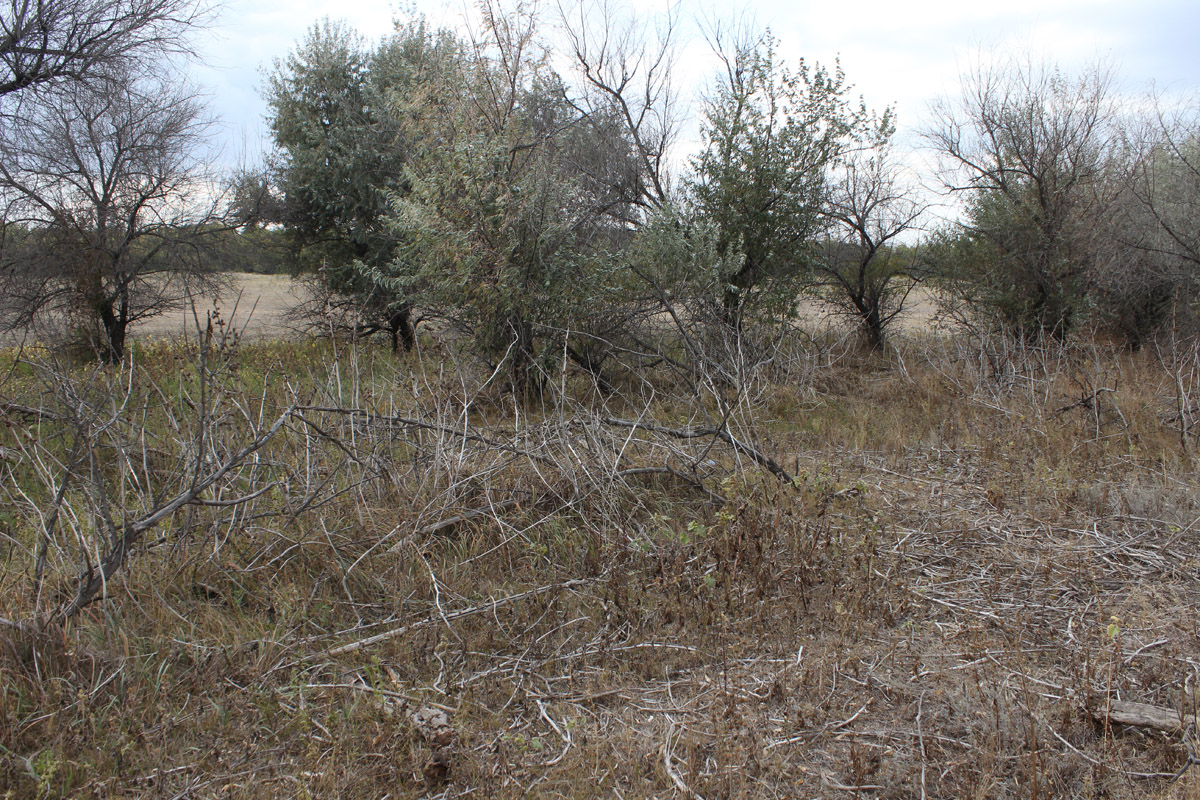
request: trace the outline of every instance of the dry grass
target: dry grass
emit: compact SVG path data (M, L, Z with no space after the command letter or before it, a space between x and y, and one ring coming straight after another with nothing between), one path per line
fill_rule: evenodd
M1183 737L1105 723L1105 705L1118 698L1195 711L1200 657L1200 500L1186 419L1197 383L1190 363L1084 347L1051 354L955 340L910 341L884 359L810 348L749 375L740 392L712 384L699 400L667 378L629 376L607 400L572 375L535 408L517 406L455 352L430 341L409 358L331 343L237 343L232 338L205 351L164 343L142 346L122 372L95 371L34 353L4 364L0 574L0 796L21 797L906 797L1200 797L1200 768L1173 779L1190 753ZM115 521L141 519L295 406L281 432L193 503L146 533L102 599L72 618L33 628L73 593L85 554L105 548L105 506ZM46 519L80 436L92 463L68 489L54 524ZM733 441L670 434L706 425L706 403L724 414ZM32 595L39 541L49 541L41 596ZM770 456L791 480L781 480L747 454L750 446ZM618 427L605 418L655 422L661 429Z
M278 337L288 323L288 312L300 302L301 292L295 281L287 275L267 275L251 273L227 273L231 286L217 301L224 312L227 322L247 340L269 339ZM184 335L195 335L196 321L190 306L176 312L152 318L135 327L134 334L141 336L168 337ZM201 318L213 305L213 299L197 301L197 307Z

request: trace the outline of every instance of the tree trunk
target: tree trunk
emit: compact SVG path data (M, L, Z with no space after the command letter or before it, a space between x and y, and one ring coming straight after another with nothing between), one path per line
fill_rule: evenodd
M869 300L867 309L863 317L863 322L868 344L872 350L882 350L885 339L884 333L883 316L878 301Z
M412 308L407 303L389 312L388 326L393 354L398 354L401 344L405 351L411 351L415 344L415 330L411 321Z
M514 393L526 399L535 399L541 396L543 387L542 377L536 367L536 354L534 346L534 337L532 325L518 312L514 311L510 315L506 324L510 335L511 386Z
M98 342L99 358L103 363L114 364L123 362L128 323L127 316L122 310L114 310L111 300L102 307L100 314L103 328L103 340Z

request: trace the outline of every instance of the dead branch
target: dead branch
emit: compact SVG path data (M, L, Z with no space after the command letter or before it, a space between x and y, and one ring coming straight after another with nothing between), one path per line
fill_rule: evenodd
M476 606L430 617L343 645L329 649L326 654L334 656L356 651L387 640L401 636L411 631L439 621L449 622L496 610L501 607L551 591L571 588L589 583L591 579L573 579L564 582L543 586Z
M144 534L185 506L197 502L205 491L223 478L276 435L297 408L293 406L284 411L270 428L234 454L209 475L192 483L190 487L170 500L159 505L147 515L134 522L126 524L120 536L115 538L106 554L102 557L98 573L90 564L78 578L78 588L74 597L59 608L51 617L64 620L73 617L101 596L108 580L122 568L130 551L141 539ZM252 494L241 499L245 501L257 496Z
M519 504L517 499L510 499L495 504L492 508L481 510L472 510L423 527L416 532L423 536L429 536L454 527L464 522L481 517L488 516L496 512L510 508Z
M1196 715L1185 715L1175 710L1143 703L1115 700L1106 706L1102 706L1092 711L1093 718L1101 722L1107 721L1129 726L1147 728L1168 733L1180 733L1187 725L1196 723Z
M364 409L314 406L300 406L296 410L342 414L350 416L363 417L368 424L394 425L420 429L455 436L464 440L481 443L487 446L547 464L553 464L551 459L484 436L467 431L396 415L385 415L375 414Z
M645 422L606 417L601 420L606 425L651 431L682 439L689 439L709 437L715 437L729 444L736 451L750 458L788 485L794 485L792 476L771 458L755 448L734 438L727 430L712 427L676 429Z
M615 477L622 478L641 475L667 475L675 478L705 493L711 501L722 506L727 500L724 496L711 490L699 479L668 466L660 467L646 467L621 470L615 473Z

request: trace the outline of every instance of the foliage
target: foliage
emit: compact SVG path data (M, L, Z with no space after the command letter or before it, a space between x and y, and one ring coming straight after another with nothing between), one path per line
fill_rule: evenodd
M1180 333L1195 334L1200 313L1200 243L1196 222L1200 217L1200 142L1195 111L1170 115L1162 111L1130 132L1127 159L1113 180L1119 184L1112 215L1110 256L1097 281L1097 302L1106 321L1135 348L1153 337L1169 321Z
M316 271L329 290L355 299L366 327L389 331L394 346L412 347L411 307L406 295L373 279L371 271L393 261L400 243L387 221L391 198L409 191L404 169L415 142L409 137L415 129L394 117L393 107L424 91L424 84L458 58L459 43L449 34L434 32L420 20L403 26L373 49L344 24L326 21L312 28L306 38L286 60L277 63L270 77L267 98L271 111L270 121L279 156L275 171L284 199L275 216L296 239L302 268Z
M790 310L801 283L812 265L812 248L823 228L822 216L829 192L829 169L837 163L854 140L877 125L887 126L887 113L880 122L872 119L861 102L855 107L849 99L850 88L839 65L832 72L818 65L810 67L802 58L794 71L778 62L776 41L769 33L756 43L740 43L729 53L719 53L726 67L713 97L709 98L702 122L702 150L691 162L693 173L687 189L698 216L719 231L719 250L731 268L722 276L721 299L727 324L739 324L746 303L754 300L770 313Z
M395 230L407 242L390 268L392 285L419 287L421 301L466 328L482 352L506 366L514 390L537 394L546 368L561 355L564 336L580 315L595 311L594 301L614 265L610 254L628 239L629 192L596 175L596 167L618 171L627 151L613 152L611 128L576 124L580 118L536 41L536 18L524 8L507 15L488 5L484 33L458 71L426 85L425 92L408 97L392 96L409 137L437 145L417 148L406 169L412 192L396 197Z
M968 262L941 276L946 286L1010 332L1024 338L1065 337L1086 313L1089 289L1096 272L1109 200L1105 165L1113 144L1110 75L1098 66L1073 79L1050 67L1016 60L979 67L963 76L962 94L956 104L944 101L935 108L935 121L925 137L943 158L942 176L947 188L966 197L961 246L972 253Z

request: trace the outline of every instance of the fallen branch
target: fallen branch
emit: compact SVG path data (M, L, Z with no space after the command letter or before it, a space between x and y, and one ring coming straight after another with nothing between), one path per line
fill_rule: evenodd
M387 415L375 414L364 409L323 406L301 406L296 410L340 414L348 416L364 418L367 424L393 425L424 430L453 436L469 441L480 443L492 448L518 455L541 463L552 464L552 460L547 457L468 431L397 415Z
M606 417L600 421L610 426L645 430L683 439L714 437L726 442L738 452L748 457L789 485L794 485L792 476L771 458L753 447L736 439L726 430L712 427L676 429L645 422Z
M1107 721L1129 726L1147 728L1168 733L1180 733L1189 724L1195 724L1197 720L1195 715L1183 715L1172 709L1142 703L1114 700L1106 707L1101 707L1092 711L1093 718L1101 722Z
M622 478L643 475L667 475L675 478L705 493L711 501L722 506L728 500L718 493L711 490L699 479L668 466L661 467L646 467L621 470L615 473L615 477Z
M672 740L675 728L673 720L671 721L661 751L663 758L664 769L679 792L693 800L705 800L702 796L689 787L678 774L673 766Z
M409 632L433 623L441 621L449 622L492 611L515 602L542 594L550 591L571 588L589 583L589 579L575 579L563 582L540 587L476 606L427 618L340 646L328 650L327 655L334 656L356 651L380 642L404 635Z
M271 427L233 455L210 474L192 483L189 488L157 507L141 519L125 524L121 534L112 544L101 560L98 571L89 564L78 580L78 588L74 597L59 608L52 616L65 620L73 617L101 596L108 580L123 567L129 553L147 532L185 506L200 501L202 494L232 471L275 436L294 412L296 407L292 406L281 414ZM241 503L251 499L260 493L240 497Z
M489 509L473 510L440 521L423 527L416 532L419 535L426 536L435 534L464 522L481 517L489 516L496 512L516 506L521 502L513 498L496 504Z

